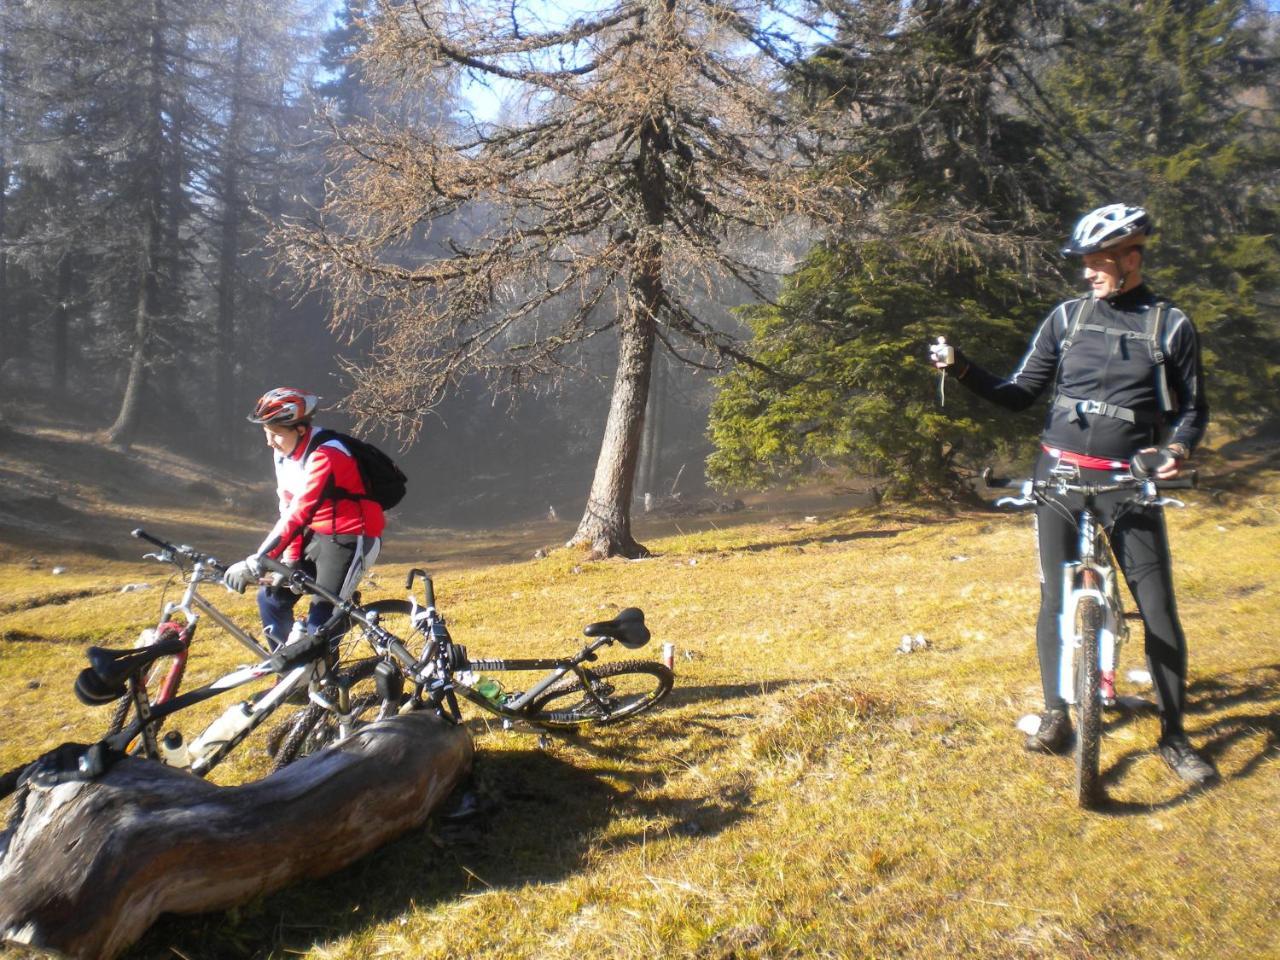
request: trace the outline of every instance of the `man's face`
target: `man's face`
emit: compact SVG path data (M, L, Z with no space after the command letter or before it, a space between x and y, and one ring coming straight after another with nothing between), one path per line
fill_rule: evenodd
M287 457L293 453L301 439L303 428L296 426L282 426L267 424L263 428L267 444L274 450Z
M1098 298L1105 298L1126 288L1126 280L1135 271L1138 261L1138 252L1131 248L1123 251L1110 251L1086 254L1083 258L1083 270L1084 278ZM1134 281L1129 286L1137 285Z

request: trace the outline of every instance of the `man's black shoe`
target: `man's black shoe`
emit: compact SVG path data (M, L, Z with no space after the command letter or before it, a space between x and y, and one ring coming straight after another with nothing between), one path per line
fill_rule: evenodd
M1182 779L1196 785L1203 785L1217 780L1219 776L1218 772L1211 762L1201 755L1191 744L1184 734L1177 734L1162 738L1158 745L1160 754L1171 769Z
M1036 732L1027 737L1024 746L1028 751L1052 754L1062 754L1070 748L1073 742L1072 727L1066 711L1062 709L1050 709L1041 714L1039 727Z

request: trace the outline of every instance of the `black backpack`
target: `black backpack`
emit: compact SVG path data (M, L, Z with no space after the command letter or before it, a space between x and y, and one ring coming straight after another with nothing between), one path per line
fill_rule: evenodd
M376 501L385 511L393 508L405 497L407 478L392 459L382 450L370 443L340 432L326 429L318 429L313 432L303 457L304 462L314 449L329 440L338 439L350 452L357 464L366 493L358 494L338 488L331 478L330 487L325 494L325 499L370 499Z

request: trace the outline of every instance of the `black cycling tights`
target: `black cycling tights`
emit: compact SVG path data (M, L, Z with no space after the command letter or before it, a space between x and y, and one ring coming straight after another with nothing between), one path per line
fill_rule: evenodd
M1163 735L1181 733L1185 698L1187 650L1174 599L1170 553L1162 508L1143 508L1124 503L1132 494L1119 492L1094 498L1098 519L1107 529L1114 554L1137 604L1145 626L1145 651L1159 706ZM1037 538L1041 568L1041 604L1037 626L1037 646L1046 707L1061 708L1065 704L1058 692L1058 674L1061 643L1057 629L1062 597L1062 563L1078 559L1078 528L1074 519L1081 506L1078 495L1060 501L1067 511L1041 504L1036 511ZM1081 482L1109 482L1112 472L1079 468ZM1045 479L1058 460L1045 454L1037 465L1036 479Z

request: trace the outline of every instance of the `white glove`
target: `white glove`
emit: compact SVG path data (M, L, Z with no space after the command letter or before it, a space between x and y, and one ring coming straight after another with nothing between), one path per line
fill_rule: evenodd
M250 555L244 560L231 565L226 571L223 578L224 585L230 592L242 593L251 584L256 582L261 575L261 568L256 555Z

